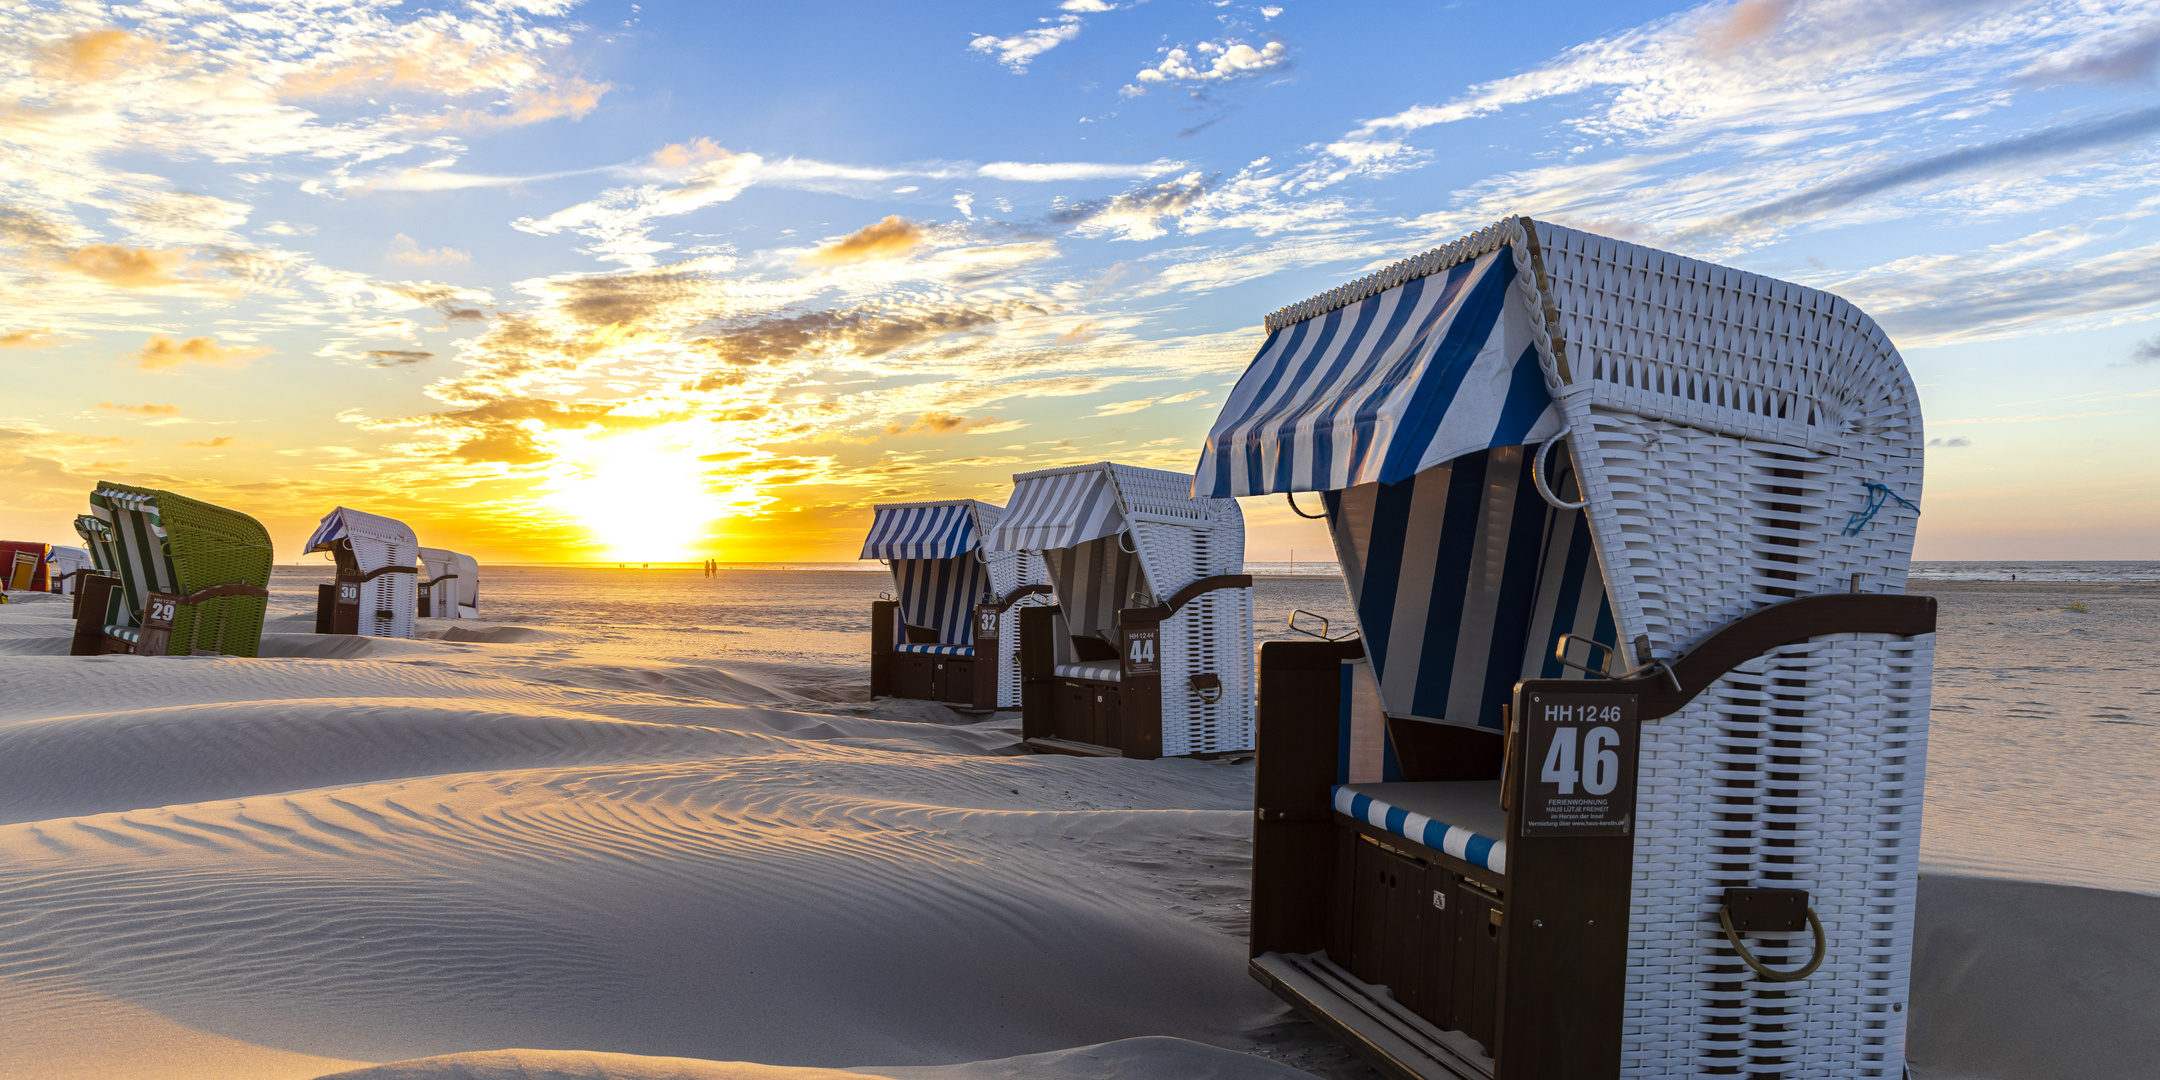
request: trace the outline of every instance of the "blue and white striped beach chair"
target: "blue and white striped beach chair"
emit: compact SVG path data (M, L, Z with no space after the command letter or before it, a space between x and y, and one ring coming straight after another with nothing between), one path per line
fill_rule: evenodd
M1218 497L1317 494L1344 570L1359 634L1341 641L1268 643L1261 655L1251 973L1394 1076L1526 1079L1720 1075L1901 1077L1934 615L1932 599L1904 595L1921 479L1921 423L1915 390L1895 349L1865 314L1828 293L1519 217L1267 317L1268 336L1207 438L1194 491Z
M985 545L990 551L1038 554L1043 560L1059 606L1025 613L1021 628L1023 737L1039 750L1145 758L1241 752L1252 748L1252 580L1243 573L1243 517L1235 500L1193 497L1187 475L1104 462L1016 475L1013 497Z
M894 598L873 604L872 694L937 701L972 709L1018 708L1021 701L1017 648L1020 606L1047 591L1039 559L1019 553L984 551L981 540L1004 512L1001 507L974 499L877 505L860 557L887 561L894 579Z

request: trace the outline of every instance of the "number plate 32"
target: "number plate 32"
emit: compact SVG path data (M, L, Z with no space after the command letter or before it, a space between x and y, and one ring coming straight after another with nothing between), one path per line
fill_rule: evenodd
M1639 740L1635 696L1604 694L1530 694L1524 703L1523 790L1525 796L1520 832L1525 836L1625 836L1631 833Z

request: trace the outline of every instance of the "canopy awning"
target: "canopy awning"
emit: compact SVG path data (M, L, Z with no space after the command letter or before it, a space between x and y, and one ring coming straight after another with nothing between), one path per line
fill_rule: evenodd
M987 522L995 522L1000 508L993 505L971 500L875 505L874 520L859 557L863 559L949 559L974 551L980 543L976 520L979 515Z
M368 539L393 544L417 545L416 535L408 526L393 519L338 506L325 517L303 547L304 553L327 549L338 540L350 538Z
M1528 291L1517 287L1512 248L1502 248L1386 290L1356 303L1273 330L1237 386L1207 439L1195 478L1194 495L1222 497L1346 489L1367 482L1395 483L1439 464L1478 450L1543 441L1561 430L1560 416L1549 395L1528 318Z
M992 551L1042 551L1076 547L1088 541L1124 531L1127 523L1119 504L1118 491L1106 463L1019 474L1003 517L985 536L985 549Z

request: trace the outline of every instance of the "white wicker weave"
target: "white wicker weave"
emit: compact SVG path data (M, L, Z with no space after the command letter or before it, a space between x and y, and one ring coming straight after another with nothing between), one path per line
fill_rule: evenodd
M976 663L993 662L999 664L997 708L1017 709L1021 706L1020 637L1020 612L1024 607L1050 603L1044 596L1028 596L1006 609L999 619L998 654L993 657L984 655L984 650L978 647ZM1040 554L1032 552L986 552L978 548L974 553L984 561L993 590L1001 598L1023 585L1047 584L1049 579Z

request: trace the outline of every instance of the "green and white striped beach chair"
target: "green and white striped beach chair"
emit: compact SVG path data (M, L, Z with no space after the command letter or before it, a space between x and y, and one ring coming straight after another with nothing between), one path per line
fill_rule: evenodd
M93 511L76 522L103 573L88 578L78 604L74 654L127 653L142 655L218 654L253 657L258 653L274 549L264 527L247 515L165 491L104 482L89 496Z

